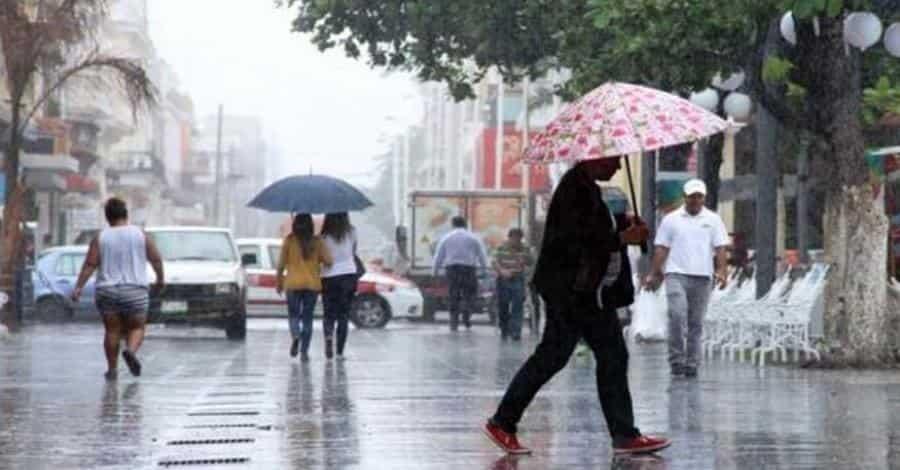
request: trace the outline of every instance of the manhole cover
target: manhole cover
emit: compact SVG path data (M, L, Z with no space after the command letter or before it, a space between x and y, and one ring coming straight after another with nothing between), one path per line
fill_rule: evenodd
M190 429L209 429L242 428L256 428L258 425L250 423L237 423L233 424L215 424L193 425L187 425L183 428Z
M251 458L245 457L234 457L232 458L220 458L200 459L168 460L160 461L159 466L163 467L184 466L207 465L243 464L249 462Z
M196 406L204 406L208 407L217 406L246 406L259 405L263 403L259 402L233 401L224 401L220 402L209 402L197 403Z
M175 446L200 445L216 445L239 444L253 443L256 440L252 438L216 438L212 439L195 439L177 440L169 441L166 445Z
M192 412L188 413L188 416L252 416L261 414L257 411L210 411L208 412Z
M226 396L242 396L261 395L265 393L261 391L239 391L237 392L213 392L208 394L209 397Z

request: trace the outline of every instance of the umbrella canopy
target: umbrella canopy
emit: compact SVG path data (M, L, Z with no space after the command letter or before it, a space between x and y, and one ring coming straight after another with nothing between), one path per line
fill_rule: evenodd
M272 212L306 213L317 214L337 213L362 210L374 204L360 191L345 181L324 175L303 175L287 177L274 183L262 190L247 206L262 209Z
M716 115L680 97L654 89L625 83L610 82L595 89L564 109L543 131L535 136L525 152L524 161L531 163L569 162L639 153L696 141L723 131L729 127L729 123Z

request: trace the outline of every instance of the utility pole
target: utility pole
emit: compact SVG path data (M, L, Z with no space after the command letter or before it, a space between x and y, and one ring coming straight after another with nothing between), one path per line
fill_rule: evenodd
M216 154L214 192L214 210L213 217L215 225L221 225L221 187L223 159L222 146L223 111L223 105L220 104L218 108L217 127Z

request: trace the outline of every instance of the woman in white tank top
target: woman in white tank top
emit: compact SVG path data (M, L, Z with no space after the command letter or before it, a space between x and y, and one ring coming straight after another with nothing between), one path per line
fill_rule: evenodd
M356 263L356 248L357 242L355 229L351 226L347 213L326 214L321 231L321 236L333 258L333 264L322 271L323 289L322 293L324 313L323 327L325 339L326 357L330 359L334 353L334 340L335 324L337 324L337 342L336 346L338 358L342 360L349 329L348 320L353 299L355 295L359 276Z
M146 266L150 263L156 275L156 287L161 288L164 282L162 260L156 247L140 228L128 224L127 205L119 198L110 198L105 205L105 214L110 227L102 231L91 243L72 296L77 301L85 284L96 270L96 302L105 326L104 348L108 365L106 377L109 381L117 378L117 362L120 340L125 339L126 347L121 353L132 375L141 375L141 364L136 355L143 341L146 320L149 304L149 293ZM121 338L124 325L125 337Z

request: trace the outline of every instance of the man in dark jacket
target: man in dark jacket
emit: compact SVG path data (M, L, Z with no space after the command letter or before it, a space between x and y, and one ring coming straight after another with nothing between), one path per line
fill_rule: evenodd
M542 247L532 281L546 303L546 324L541 343L518 372L509 386L495 414L485 425L484 432L500 448L511 454L531 453L517 441L516 427L525 410L541 387L566 365L578 341L583 338L593 351L597 362L596 376L599 399L616 454L645 453L657 451L671 445L668 439L645 436L634 426L633 408L627 380L628 355L616 309L631 304L634 298L634 288L626 251L627 245L644 243L649 237L648 228L639 221L627 227L623 216L616 220L603 200L597 181L608 181L620 168L619 157L580 162L564 175L555 192L548 212Z

